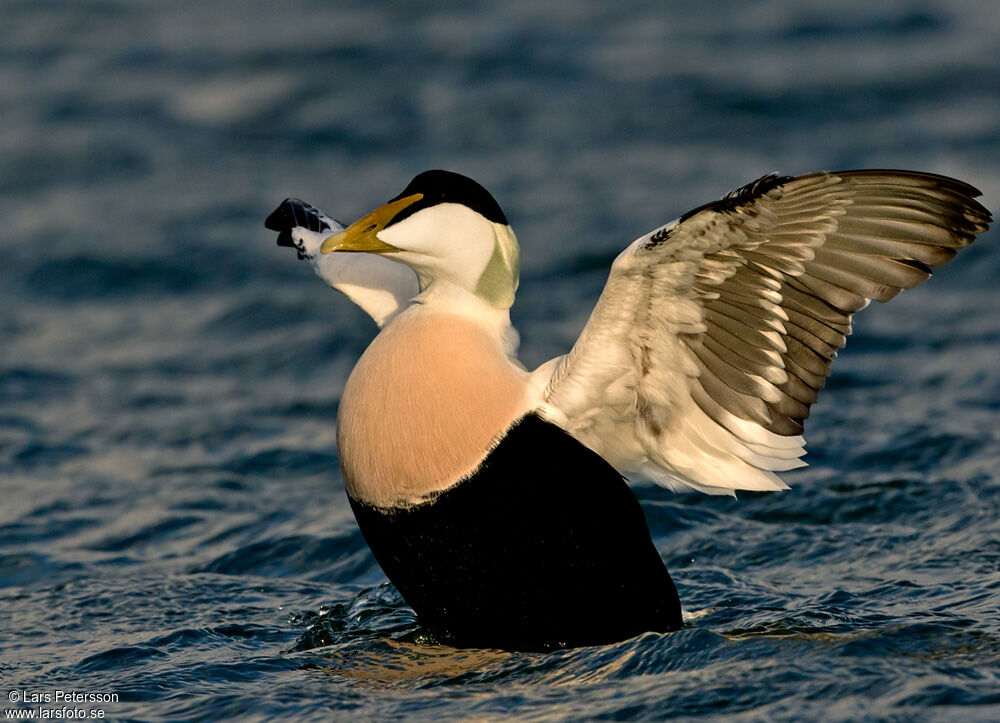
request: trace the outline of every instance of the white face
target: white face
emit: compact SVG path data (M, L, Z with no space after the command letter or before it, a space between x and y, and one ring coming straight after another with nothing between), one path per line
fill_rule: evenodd
M420 210L407 218L378 232L377 238L401 250L386 254L387 258L407 264L417 272L423 287L434 281L448 281L470 291L475 290L494 253L497 243L495 225L480 214L461 204L443 203Z

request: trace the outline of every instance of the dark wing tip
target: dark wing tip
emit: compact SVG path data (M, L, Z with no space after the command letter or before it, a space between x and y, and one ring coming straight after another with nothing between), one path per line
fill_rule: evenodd
M745 185L731 191L720 199L702 205L685 213L679 220L679 224L703 211L724 212L731 212L741 207L750 205L760 197L794 179L790 176L780 175L776 173L769 173Z
M774 173L769 173L753 181L726 194L717 204L723 204L734 208L751 202L777 187L791 181L794 177L781 175ZM727 210L721 208L717 210Z
M297 225L294 212L295 206L304 204L300 200L292 198L286 198L266 219L264 224L267 229L280 232L287 230Z
M301 227L316 232L322 232L330 229L330 225L319 210L307 203L295 198L287 198L265 219L265 227L272 231L289 232L294 228ZM291 245L282 243L280 236L278 245Z
M912 268L929 277L933 275L933 267L930 266L918 260L905 258L895 258L891 259L896 263L911 267Z
M993 221L992 212L975 199L981 196L982 192L975 186L950 176L926 172L892 169L864 169L860 170L839 171L828 174L851 182L859 186L872 185L880 185L888 182L898 186L909 185L939 196L939 200L948 201L960 210L965 222L963 231L976 235L985 232Z
M970 184L950 176L928 172L897 169L856 169L828 173L842 178L849 177L860 182L880 183L886 179L891 179L904 182L908 181L917 186L945 189L970 198L975 198L982 195L981 191Z

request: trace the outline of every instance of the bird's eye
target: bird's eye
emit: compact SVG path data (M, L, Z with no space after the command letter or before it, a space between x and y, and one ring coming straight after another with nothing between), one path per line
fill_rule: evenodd
M370 226L365 229L365 233L370 232L376 229L377 228L377 224L371 224Z

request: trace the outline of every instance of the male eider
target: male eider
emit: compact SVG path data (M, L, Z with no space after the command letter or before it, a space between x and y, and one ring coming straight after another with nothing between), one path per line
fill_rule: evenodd
M342 473L356 519L380 566L425 624L456 645L541 649L613 642L648 631L666 632L682 626L676 589L650 537L643 511L621 475L636 471L674 489L691 488L712 494L787 488L774 472L804 466L803 422L851 328L851 316L874 299L884 301L922 282L988 227L991 219L975 188L952 178L908 171L870 170L764 177L637 239L617 257L596 308L571 351L529 373L516 361L517 336L508 318L518 285L520 248L496 199L478 183L457 173L435 170L418 174L399 195L346 228L301 201L287 199L265 222L322 276L368 312L382 329L352 371L341 398L337 432Z

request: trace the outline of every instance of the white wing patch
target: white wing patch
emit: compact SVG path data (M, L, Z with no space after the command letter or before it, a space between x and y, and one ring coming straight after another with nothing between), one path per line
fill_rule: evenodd
M716 494L738 490L775 490L787 487L774 473L805 465L802 425L850 331L851 316L873 299L884 301L930 277L931 268L946 262L988 227L990 213L973 199L979 191L951 178L903 171L856 171L810 174L794 178L767 176L638 239L615 260L606 286L585 329L570 353L538 369L534 382L545 383L540 410L623 471L640 471L674 489L690 488Z

